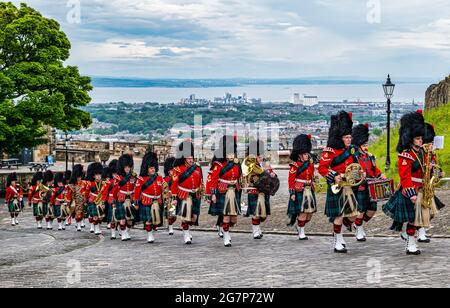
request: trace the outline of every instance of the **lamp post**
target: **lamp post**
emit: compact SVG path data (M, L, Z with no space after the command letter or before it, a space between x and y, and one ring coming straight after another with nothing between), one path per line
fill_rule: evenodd
M391 123L390 125L391 107L391 99L393 96L393 94L395 86L391 81L390 75L388 75L387 80L385 84L383 84L383 88L385 96L387 99L387 147L386 166L386 170L387 172L390 168L391 163L390 152L390 131Z

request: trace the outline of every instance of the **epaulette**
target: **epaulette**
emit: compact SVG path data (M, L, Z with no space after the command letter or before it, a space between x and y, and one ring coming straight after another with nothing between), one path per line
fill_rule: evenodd
M222 163L218 161L214 161L213 164L214 165L218 165L219 167L223 167L223 164Z
M141 176L140 176L136 179L143 181L145 179Z
M290 166L298 168L299 167L297 162L293 162L289 164Z
M179 166L175 167L172 169L179 173L181 172L181 168L180 170Z
M327 152L335 154L335 150L333 148L327 147L323 149L323 152Z
M403 152L399 154L398 153L398 157L400 157L414 161L415 161L415 158L407 151L405 151Z

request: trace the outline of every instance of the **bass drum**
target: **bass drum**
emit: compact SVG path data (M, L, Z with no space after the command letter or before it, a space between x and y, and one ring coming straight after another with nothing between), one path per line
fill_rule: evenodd
M277 176L273 177L268 173L264 172L259 178L257 182L253 186L259 191L267 195L274 196L277 192L279 189L280 185L280 181Z

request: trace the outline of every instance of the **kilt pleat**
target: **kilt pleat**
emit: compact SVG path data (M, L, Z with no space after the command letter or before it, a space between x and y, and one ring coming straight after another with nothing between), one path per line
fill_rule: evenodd
M415 205L410 199L406 197L402 194L401 190L397 190L391 198L383 207L383 212L389 217L398 223L414 223L415 219Z
M256 214L258 198L258 195L252 194L248 194L248 205L247 212L244 217L248 217L253 216ZM264 196L265 202L266 215L271 215L270 204L270 196L266 195Z

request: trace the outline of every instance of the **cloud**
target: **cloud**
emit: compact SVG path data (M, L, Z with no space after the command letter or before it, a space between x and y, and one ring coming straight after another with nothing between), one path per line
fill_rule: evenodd
M116 74L143 77L194 77L301 77L307 75L372 75L387 67L393 67L417 76L447 73L450 25L450 3L446 0L381 0L381 24L371 24L367 22L367 1L355 0L285 0L81 0L81 24L72 24L67 21L67 0L31 0L25 1L46 15L59 21L72 42L71 64L79 65L83 72L90 74L112 75ZM415 63L422 57L424 62L431 65L415 70L407 63ZM25 0L13 0L16 4Z

